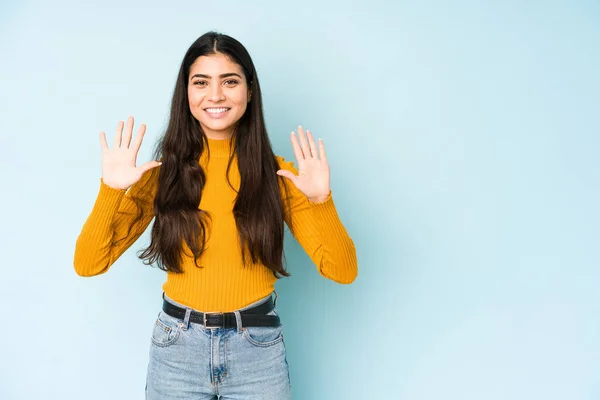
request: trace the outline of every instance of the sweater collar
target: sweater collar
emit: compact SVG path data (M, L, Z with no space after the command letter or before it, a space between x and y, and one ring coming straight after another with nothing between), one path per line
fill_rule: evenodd
M208 142L208 146L210 150L210 157L223 158L229 158L232 151L231 147L232 139L220 139L222 140L206 138Z

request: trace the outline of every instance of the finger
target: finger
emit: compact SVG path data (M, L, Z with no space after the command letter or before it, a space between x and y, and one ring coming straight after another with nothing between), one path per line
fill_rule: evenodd
M150 161L141 165L139 168L141 170L142 174L153 168L155 168L161 165L162 163L158 161Z
M106 138L105 132L101 131L103 132L100 132L100 142L102 151L108 150L109 149Z
M308 142L311 154L313 157L317 158L318 156L316 142L315 144L314 138L312 134L313 133L308 130L306 132L308 138Z
M319 144L319 149L320 159L322 164L328 164L325 148L324 144L321 138L318 140Z
M121 146L125 148L129 148L131 142L133 127L133 117L129 116L127 123L127 129L126 129L123 137L122 140Z
M298 128L298 134L300 137L300 143L302 151L304 155L304 158L308 158L307 159L312 157L312 153L311 155L310 150L308 143L305 136L303 128L300 125Z
M297 178L295 174L288 170L278 170L277 173L277 175L285 177L295 184L295 182Z
M291 136L292 145L294 152L294 154L298 162L299 165L304 160L304 156L301 148L299 144L298 139L295 133L293 132L292 131Z
M132 147L131 147L134 151L136 155L140 148L146 131L146 124L142 123L139 128L136 136L134 140L133 139Z
M121 143L121 147L125 148L129 148L129 147L131 140L133 130L134 122L134 118L130 116L127 121L127 123L124 135Z
M120 147L121 144L122 132L124 124L124 121L120 120L117 126L115 135L114 140L114 148L116 148Z

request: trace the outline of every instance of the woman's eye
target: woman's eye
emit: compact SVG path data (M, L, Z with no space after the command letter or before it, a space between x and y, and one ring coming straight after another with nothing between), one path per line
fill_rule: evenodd
M204 81L197 81L192 84L197 85L203 86L207 83Z
M236 80L232 80L234 79L225 81L225 84L228 85L234 85L238 83L238 81Z

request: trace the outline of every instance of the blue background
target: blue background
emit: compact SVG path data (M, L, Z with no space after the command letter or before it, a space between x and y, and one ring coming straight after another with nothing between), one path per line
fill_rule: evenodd
M386 1L218 2L107 1L86 3L60 1L4 1L0 7L0 101L2 238L0 360L0 399L142 399L151 329L159 308L163 272L142 265L134 253L149 243L147 233L103 276L85 280L75 274L72 263L75 240L95 200L101 175L98 133L104 129L111 137L117 122L131 114L149 127L138 161L148 160L155 141L166 126L169 104L179 64L189 45L204 32L215 29L238 38L248 48L256 64L262 86L268 127L276 152L293 160L288 133L300 123L325 141L331 166L333 191L338 211L358 249L359 277L350 287L323 280L295 241L287 240L288 266L294 277L277 283L295 399L600 399L600 275L599 268L600 178L600 4L596 1Z

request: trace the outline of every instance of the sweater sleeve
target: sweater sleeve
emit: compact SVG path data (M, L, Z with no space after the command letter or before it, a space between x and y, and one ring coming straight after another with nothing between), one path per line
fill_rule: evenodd
M150 223L154 216L154 197L156 193L158 172L158 167L146 172L141 179L127 190L122 190L111 188L100 179L100 189L94 205L76 241L74 256L74 269L78 275L87 277L106 273L110 267L142 234ZM142 217L138 219L139 212L142 211Z
M285 221L293 235L314 263L322 276L338 283L347 284L352 283L357 276L358 270L356 250L353 242L342 223L337 213L331 193L324 202L316 204L309 201L307 197L286 178L282 178L282 196L286 210ZM280 168L288 170L297 175L298 173L292 162L287 162L281 157L277 157Z

